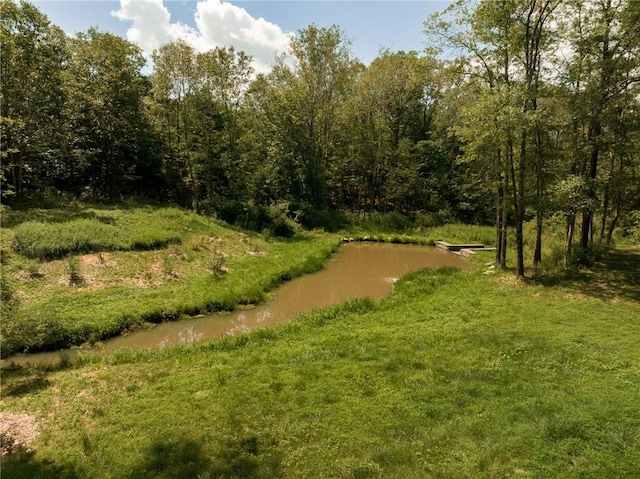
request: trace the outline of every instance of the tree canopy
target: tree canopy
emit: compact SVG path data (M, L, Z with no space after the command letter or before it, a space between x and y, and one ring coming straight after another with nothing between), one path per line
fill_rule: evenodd
M535 224L534 264L541 260L543 230L548 219L561 217L566 229L565 262L597 243L611 244L614 228L638 220L640 205L639 87L640 81L640 3L629 0L508 0L469 2L458 0L442 12L425 19L426 50L408 52L385 49L367 66L353 56L348 36L339 26L321 27L311 25L297 33L270 73L254 75L249 55L224 46L201 52L181 39L155 50L149 74L139 47L124 39L92 28L70 39L30 3L1 0L1 193L4 204L43 200L47 195L71 195L106 201L132 196L170 201L232 221L261 215L274 207L311 227L325 226L331 211L399 213L413 219L430 214L461 221L496 225L497 264L506 267L507 231L514 227L517 273L524 275L525 224Z

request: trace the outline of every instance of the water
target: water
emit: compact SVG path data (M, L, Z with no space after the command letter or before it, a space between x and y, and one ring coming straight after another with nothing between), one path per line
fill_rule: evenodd
M451 266L469 270L470 264L461 257L433 247L379 243L352 243L343 245L341 249L320 272L300 277L285 283L275 291L271 300L264 304L228 313L216 313L178 321L162 323L111 339L100 345L100 350L111 351L124 348L162 348L181 343L193 343L207 339L214 339L276 325L293 320L302 313L318 307L339 303L352 298L369 297L379 299L391 293L395 280L409 272L428 267ZM59 360L60 352L13 356L4 363L23 364L29 362L51 362ZM69 350L70 355L78 350Z

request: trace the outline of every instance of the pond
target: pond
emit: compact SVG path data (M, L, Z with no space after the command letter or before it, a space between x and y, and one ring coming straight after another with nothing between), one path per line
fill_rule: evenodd
M448 266L469 270L472 266L464 258L434 247L380 243L348 243L333 257L321 271L294 279L283 284L273 294L272 299L263 304L230 312L199 316L183 320L162 323L111 339L100 345L99 350L110 351L125 348L163 348L180 343L193 343L208 339L214 339L276 325L293 320L303 312L355 298L370 297L378 300L390 294L394 283L398 278L410 272L427 267L434 268ZM12 356L4 364L17 364L51 362L59 360L60 352ZM66 352L72 354L78 350L74 349Z

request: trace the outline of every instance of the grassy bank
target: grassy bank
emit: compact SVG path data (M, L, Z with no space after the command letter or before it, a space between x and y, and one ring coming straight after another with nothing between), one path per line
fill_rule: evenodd
M624 273L640 264L637 252L597 267L592 275L608 288L590 287L589 276L553 286L514 281L510 274L485 275L448 270L414 272L397 283L393 297L376 304L366 299L314 312L295 323L242 336L163 351L139 351L87 356L56 370L16 370L3 373L2 410L32 415L41 431L30 452L11 456L3 461L3 477L26 478L242 477L247 478L354 478L635 477L640 469L640 350L636 344L640 333L640 301L637 290L619 282L632 278Z
M329 236L305 235L289 240L277 240L244 233L217 221L175 208L155 207L85 207L76 209L13 211L3 214L2 242L3 250L3 296L8 296L3 309L2 334L2 355L6 356L17 351L34 351L64 347L98 341L135 327L144 322L154 322L207 312L233 309L237 305L264 301L267 293L282 281L321 268L327 257L337 249L337 238Z

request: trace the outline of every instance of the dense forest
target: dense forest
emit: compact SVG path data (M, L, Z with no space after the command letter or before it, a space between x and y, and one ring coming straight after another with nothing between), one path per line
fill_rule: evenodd
M425 52L383 51L367 66L352 56L348 35L338 27L307 26L292 39L288 53L277 58L270 74L254 74L249 56L228 46L200 52L181 40L156 50L149 65L138 47L123 38L93 29L70 38L30 3L1 0L1 191L3 205L40 204L71 197L95 202L142 198L174 203L258 230L276 214L286 215L307 227L336 228L341 213L395 213L410 219L433 223L453 220L496 225L497 264L505 267L507 244L515 246L517 274L524 275L524 224L535 224L534 264L541 261L543 232L549 219L561 220L567 235L563 261L572 262L576 252L611 243L615 230L640 226L640 2L625 0L501 0L453 3L443 12L424 20Z

